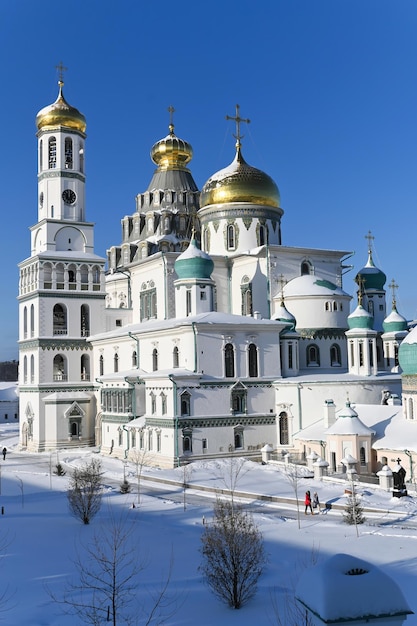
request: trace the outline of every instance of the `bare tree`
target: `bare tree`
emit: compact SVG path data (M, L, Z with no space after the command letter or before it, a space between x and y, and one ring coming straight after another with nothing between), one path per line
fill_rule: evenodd
M69 506L71 513L85 524L89 524L90 520L97 514L101 507L102 499L102 477L101 462L97 459L93 459L81 468L75 468L69 483L69 489L67 494Z
M239 482L251 468L250 464L244 458L238 457L230 457L221 462L216 462L214 466L214 472L216 476L222 483L230 495L232 507L232 512L234 507L234 499L237 486Z
M275 589L273 594L271 594L272 606L273 612L272 623L278 626L312 626L315 624L311 615L307 610L296 598L296 589L298 581L303 570L316 564L318 560L319 550L313 545L310 555L305 559L299 560L295 565L293 573L290 577L285 577L288 585L281 601L278 600L278 591Z
M140 586L139 573L146 568L146 561L140 555L137 541L132 535L134 527L123 518L116 519L111 517L110 524L94 534L91 543L82 545L77 550L74 562L78 579L68 582L62 597L57 597L48 587L47 590L52 599L63 607L63 613L79 617L83 625L100 626L105 623L131 625L140 623L146 626L161 624L176 612L175 598L168 597L168 587L170 582L172 567L171 559L166 579L159 589L150 594L150 606L147 610L138 604L138 590Z
M244 605L256 592L258 579L262 572L266 561L262 535L255 524L251 514L240 507L233 507L231 502L227 501L217 500L214 510L214 519L212 523L206 524L202 538L202 545L201 552L204 558L203 563L199 568L213 592L224 602L237 609Z
M294 492L296 500L297 520L299 530L301 526L300 519L299 496L299 492L300 482L303 477L301 470L299 466L295 464L287 464L285 466L284 473Z
M136 467L137 491L137 501L138 507L140 504L141 479L142 477L143 467L149 465L151 461L153 455L148 450L144 449L133 448L130 452L129 456L132 461Z
M186 490L188 486L188 484L191 479L193 468L192 463L188 463L183 465L183 504L184 512L186 509Z

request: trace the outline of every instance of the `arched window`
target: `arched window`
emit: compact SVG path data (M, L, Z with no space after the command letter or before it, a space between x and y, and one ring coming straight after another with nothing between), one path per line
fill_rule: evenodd
M280 445L288 445L289 443L289 435L288 420L288 416L286 412L282 412L279 416L279 435Z
M34 306L32 303L30 311L30 336L32 337L34 336L35 318L35 313Z
M30 382L33 383L34 383L35 377L35 362L34 355L31 355L30 362Z
M325 311L331 311L331 303L328 301L326 301L325 304Z
M333 304L333 310L336 311L338 310L338 306L336 301L334 301Z
M333 344L330 348L330 357L331 365L332 367L336 367L341 366L341 354L339 345L335 344Z
M41 172L43 169L43 140L40 140L39 145L39 168Z
M55 169L56 167L56 138L53 136L49 138L48 145L48 165L49 169Z
M84 171L84 153L83 144L80 144L79 155L79 169L82 174Z
M78 436L78 423L74 421L71 424L70 429L71 427L71 435L74 436Z
M312 344L307 347L307 366L313 367L317 367L320 366L320 357L318 345Z
M28 369L27 356L24 357L23 366L23 379L24 383L27 383L28 379Z
M152 354L152 365L153 371L157 371L158 369L158 350L155 348L154 347Z
M27 307L25 306L23 310L23 322L24 334L24 338L27 338L28 328L28 322L27 318L28 316Z
M179 350L177 346L176 345L173 349L173 366L174 368L178 368L179 366Z
M363 446L361 447L360 448L360 465L362 466L366 466L366 451L364 446Z
M260 225L259 230L259 242L258 240L259 246L267 245L268 241L268 230L266 226L264 225Z
M251 343L248 348L248 363L249 377L258 377L258 359L257 348L255 344Z
M90 358L88 355L84 354L81 357L81 380L84 380L89 381L90 379Z
M81 336L84 337L88 336L90 333L90 323L89 306L85 304L84 303L81 307L80 312L80 324Z
M253 311L252 302L252 285L248 276L244 275L241 281L241 309L242 315L248 315L246 316L252 315Z
M225 376L233 378L235 374L234 363L234 349L232 344L228 343L225 347L224 351L225 371Z
M136 368L138 364L137 353L138 352L134 351L132 353L132 368Z
M238 382L232 387L231 394L230 402L231 410L233 414L247 414L247 389L242 383Z
M183 431L183 452L186 453L191 453L192 451L192 435L191 431L188 429Z
M161 411L162 415L165 415L167 412L167 396L163 393L161 393Z
M154 393L152 392L150 393L151 405L151 413L153 416L156 412L156 397Z
M236 427L234 430L234 448L237 449L241 449L244 447L243 438L243 431L242 427Z
M181 398L181 416L189 416L190 414L190 403L191 397L189 393L185 391L185 392L182 393Z
M66 308L62 305L56 304L53 309L53 335L67 335L67 315Z
M73 142L71 138L67 137L65 139L65 169L73 169Z
M413 399L410 397L408 400L408 418L411 420L415 419L414 418L414 406Z
M67 381L67 362L65 357L59 354L54 357L53 364L53 381Z
M99 360L99 374L102 375L104 374L104 359L103 355L100 355Z
M303 261L301 264L301 275L307 275L311 273L311 266L309 262L307 261Z
M117 353L115 353L114 358L114 372L118 372L119 370L119 358Z
M359 366L363 366L364 364L364 346L362 341L360 341L358 346L359 348Z
M227 226L227 249L230 250L234 250L235 248L235 227L232 223Z

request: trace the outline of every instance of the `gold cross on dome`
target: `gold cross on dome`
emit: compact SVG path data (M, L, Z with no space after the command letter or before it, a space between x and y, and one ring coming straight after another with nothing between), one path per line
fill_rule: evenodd
M59 82L61 83L65 82L63 80L64 76L64 72L67 71L68 68L63 65L62 61L60 61L59 65L55 66L59 73Z
M392 295L392 302L394 306L396 303L396 291L398 288L398 283L397 285L395 281L393 278L388 286L391 291Z
M169 129L172 134L174 130L173 115L175 111L175 109L171 104L167 109L170 115L170 118Z
M369 240L368 241L368 251L371 252L372 250L372 242L375 238L372 234L370 230L369 230L367 235L365 235L365 239Z
M283 274L281 273L277 280L278 284L279 283L281 295L281 303L280 301L281 306L284 306L284 288L287 283L287 280L285 279Z
M236 122L236 133L237 134L233 135L236 139L238 144L240 145L240 141L243 137L244 136L240 134L240 126L241 122L249 124L250 120L249 119L241 118L239 113L240 111L240 105L236 103L236 112L235 117L227 115L226 116L226 120L232 120Z

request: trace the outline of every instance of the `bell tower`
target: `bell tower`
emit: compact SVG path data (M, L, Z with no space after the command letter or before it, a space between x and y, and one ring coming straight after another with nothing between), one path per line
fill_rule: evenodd
M57 68L59 72L59 92L56 101L39 112L36 118L38 146L38 221L31 228L31 255L20 263L19 299L19 343L20 445L28 450L39 451L74 445L92 445L94 441L96 409L95 401L92 351L88 336L100 331L105 303L104 259L94 254L94 225L85 220L85 183L84 158L86 122L84 115L66 101L63 94L63 73L65 69L61 63Z

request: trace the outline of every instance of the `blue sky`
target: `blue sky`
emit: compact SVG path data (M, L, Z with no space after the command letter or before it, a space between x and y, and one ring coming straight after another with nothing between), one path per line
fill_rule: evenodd
M199 188L215 172L234 158L234 124L225 120L239 102L242 116L252 120L244 130L243 151L246 161L270 174L279 185L283 210L283 244L339 249L354 252L354 269L346 276L344 288L352 293L354 273L366 263L366 232L373 231L375 263L399 284L398 309L408 318L417 317L414 259L417 194L417 3L413 0L244 0L160 2L137 0L73 0L69 2L2 0L0 7L0 66L2 134L0 204L4 225L0 233L0 245L3 273L0 318L0 360L17 358L17 317L18 263L30 255L30 228L37 220L36 112L57 98L57 65L61 60L67 68L64 91L67 100L87 117L87 219L96 223L95 249L100 256L121 240L120 220L135 210L134 196L146 189L155 168L148 155L152 144L168 133L168 105L175 106L175 133L193 144L194 157L190 167Z

